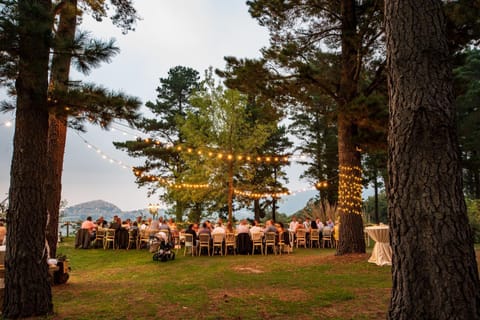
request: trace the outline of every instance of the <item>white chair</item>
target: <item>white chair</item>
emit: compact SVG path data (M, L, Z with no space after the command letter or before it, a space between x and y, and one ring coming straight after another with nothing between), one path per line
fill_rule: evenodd
M328 227L324 227L322 231L322 247L325 248L327 244L328 244L330 248L333 248L332 235L332 229Z
M193 236L192 234L185 233L184 236L185 240L184 245L184 256L186 255L187 249L188 248L190 248L190 252L193 257L195 249L195 248Z
M265 255L269 254L268 253L268 248L272 248L273 251L276 256L276 233L274 232L268 232L266 233L265 234Z
M236 238L234 233L226 233L225 236L225 255L229 254L228 253L228 249L231 248L232 248L233 254L236 255Z
M223 248L224 234L220 233L216 233L212 235L213 243L212 251L212 255L215 255L215 250L217 247L219 252L223 257Z
M306 232L305 229L298 229L296 232L296 245L297 249L300 245L303 245L305 249L306 248L307 248Z
M252 255L254 254L255 250L255 248L260 248L260 252L263 256L263 237L262 233L258 232L255 232L251 234L252 246Z
M202 252L202 249L205 248L207 249L207 253L210 257L210 235L206 233L201 233L203 234L199 234L198 245L198 256L200 256Z

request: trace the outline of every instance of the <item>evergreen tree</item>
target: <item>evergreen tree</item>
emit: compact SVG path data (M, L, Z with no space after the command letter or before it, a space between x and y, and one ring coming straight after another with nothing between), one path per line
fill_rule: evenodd
M205 157L200 157L195 164L189 162L189 171L184 175L186 179L200 175L207 179L211 187L209 195L215 198L222 195L227 197L225 202L219 199L216 203L228 203L228 218L231 223L233 219L233 206L234 192L240 179L247 180L253 175L249 165L255 165L254 161L258 162L256 152L265 142L272 131L272 124L252 123L251 118L247 97L234 90L222 88L214 83L211 74L207 73L205 89L199 92L191 99L191 103L198 109L195 113L189 113L185 123L182 127L182 131L186 139L186 143L191 147L206 155Z
M268 73L264 72L264 61L258 60L243 59L239 60L233 57L225 57L227 64L226 70L216 70L217 74L225 79L225 85L229 88L237 90L246 95L248 103L249 115L249 121L253 124L258 123L271 124L276 123L276 127L268 138L264 145L259 147L257 151L258 154L277 155L280 160L267 163L263 163L250 167L253 173L249 181L239 181L239 184L245 184L244 188L248 189L259 196L252 197L248 196L240 196L236 198L239 203L253 204L254 219L259 220L265 217L266 210L271 207L272 218L276 219L277 202L281 194L286 193L287 189L281 182L288 182L284 167L291 163L281 156L287 156L293 144L288 138L286 126L278 124L285 115L279 109L274 107L276 98L272 91L268 92L267 81ZM272 196L264 198L267 193Z
M388 203L392 250L392 274L393 278L391 303L388 315L389 319L480 319L480 285L472 232L469 227L462 187L460 159L456 129L451 59L446 34L446 22L441 1L395 1L387 0L385 6L385 19L390 102Z
M326 96L333 103L336 122L338 146L338 201L341 220L340 239L337 253L342 254L365 251L361 213L362 199L361 171L362 130L372 126L368 117L368 105L374 106L378 109L385 108L385 104L377 103L378 99L369 99L375 96L384 79L382 52L381 3L374 1L358 3L350 0L330 1L297 0L293 1L271 1L258 0L248 2L252 16L269 29L271 36L271 46L263 51L265 57L277 70L277 74L286 75L283 82L290 95L300 102L312 106L312 97Z
M469 196L475 199L480 199L480 101L480 50L469 50L461 54L461 61L462 65L456 68L454 72L456 83L456 91L458 95L456 99L458 128L459 132L460 145L462 153L462 161L465 192Z
M47 220L47 215L45 187L48 174L47 166L48 108L47 102L49 54L51 43L51 29L53 23L50 0L19 0L15 9L17 13L18 60L15 88L17 94L14 145L10 177L9 206L7 217L8 228L5 264L6 274L2 316L6 318L17 318L46 315L53 311L52 297L48 274L48 266L45 253L45 227Z
M188 112L193 110L189 100L194 92L200 89L201 85L198 71L182 66L177 66L170 69L167 78L160 78L161 87L157 87L157 98L155 102L147 102L146 105L155 117L150 119L145 117L136 123L136 128L151 136L149 140L127 141L122 143L118 142L113 143L117 148L127 151L132 157L146 157L145 165L136 167L135 171L142 174L137 174L136 182L141 186L147 186L150 194L154 194L159 186L166 187L166 192L162 197L164 201L175 204L174 209L177 221L182 221L184 213L190 206L195 207L195 202L179 195L175 188L167 188L170 183L174 183L186 168L185 164L177 150L168 146L177 146L185 143L185 138L180 130ZM154 143L162 141L161 145ZM153 181L150 177L156 177Z

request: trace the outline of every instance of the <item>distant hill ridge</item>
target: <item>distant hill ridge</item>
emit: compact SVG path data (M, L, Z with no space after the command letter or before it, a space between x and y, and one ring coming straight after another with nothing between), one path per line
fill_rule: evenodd
M101 216L103 216L106 221L111 221L116 214L124 220L128 218L133 219L140 215L141 216L147 217L151 216L147 208L130 211L123 211L115 205L109 202L102 200L93 200L65 208L63 220L66 221L76 221L85 220L89 215L95 220ZM303 208L308 200L315 195L315 191L310 191L286 197L278 202L280 212L290 215ZM237 219L250 218L252 214L249 212L236 212L235 214ZM164 215L166 211L160 210L159 214Z
M93 200L65 208L64 213L63 219L69 221L85 220L89 215L95 220L101 216L103 216L107 221L111 221L114 215L118 215L123 220L128 218L133 219L140 215L148 216L149 212L147 208L130 211L123 211L115 205L109 202L102 200Z

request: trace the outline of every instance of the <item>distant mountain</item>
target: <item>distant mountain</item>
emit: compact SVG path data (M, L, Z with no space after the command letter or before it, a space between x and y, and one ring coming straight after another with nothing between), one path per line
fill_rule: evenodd
M133 220L138 216L143 216L147 217L151 216L147 208L130 211L123 211L115 205L106 201L100 200L94 200L65 208L63 217L63 221L84 221L89 215L95 220L101 216L103 216L106 221L111 221L114 215L118 215L123 220L129 218ZM281 199L278 203L279 208L278 211L289 216L304 208L309 199L315 196L316 191L307 191L288 196ZM235 212L236 219L251 218L252 216L251 212L244 211L246 212ZM164 211L160 210L159 215L165 215Z
M311 190L309 191L301 192L291 195L285 197L280 200L278 204L279 208L279 212L283 213L289 216L304 208L307 203L310 199L315 197L319 192L315 190Z
M114 215L117 215L122 218L122 220L129 218L133 219L137 216L142 215L146 216L150 214L147 208L130 211L123 211L119 208L113 204L102 200L95 200L69 207L65 208L64 213L63 220L68 221L81 221L85 220L89 215L95 220L101 216L103 216L106 221L111 221Z

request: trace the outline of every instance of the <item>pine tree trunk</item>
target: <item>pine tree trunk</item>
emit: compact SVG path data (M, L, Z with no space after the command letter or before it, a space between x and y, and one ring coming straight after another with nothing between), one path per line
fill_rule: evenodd
M50 14L51 5L50 0L36 1L18 1L19 15L19 70L16 82L17 100L14 146L10 177L9 208L7 215L7 244L5 264L6 273L3 312L3 318L13 318L46 315L53 311L52 298L45 251L45 230L47 215L45 196L47 165L48 112L47 105L49 47L52 22Z
M352 253L365 253L365 243L363 235L363 222L361 214L362 200L361 169L360 154L354 141L357 134L357 127L349 116L349 104L356 97L358 81L356 71L358 67L357 56L358 44L356 38L356 31L355 2L350 0L341 0L342 26L342 63L340 93L341 99L338 112L338 145L339 167L338 205L341 224L339 230L340 234L337 255Z
M456 133L454 101L450 61L445 34L445 24L441 0L420 1L414 0L396 1L388 0L386 6L387 60L389 75L390 118L389 131L389 181L388 193L392 250L393 254L393 283L391 303L388 315L390 319L480 319L480 287L472 234L469 227L463 195L459 151Z
M349 123L348 119L345 119L343 115L339 115L338 123L339 169L339 215L340 219L339 236L339 244L337 248L337 255L341 255L351 253L365 253L366 251L363 228L363 220L361 215L362 201L362 177L360 159L360 155L353 142L353 138L355 134L355 126Z
M47 239L50 249L50 257L56 257L56 251L58 239L58 232L59 216L62 186L61 182L62 178L64 155L67 131L67 116L51 112L49 119L49 138L48 142L49 168L50 175L48 176L47 187L47 206L49 217L47 228ZM60 48L61 54L54 55L52 63L50 87L54 90L58 89L64 91L68 89L69 74L71 61L71 57L68 48ZM69 43L73 42L75 36L76 26L77 0L67 0L60 13L60 19L58 29L56 35L58 42Z

